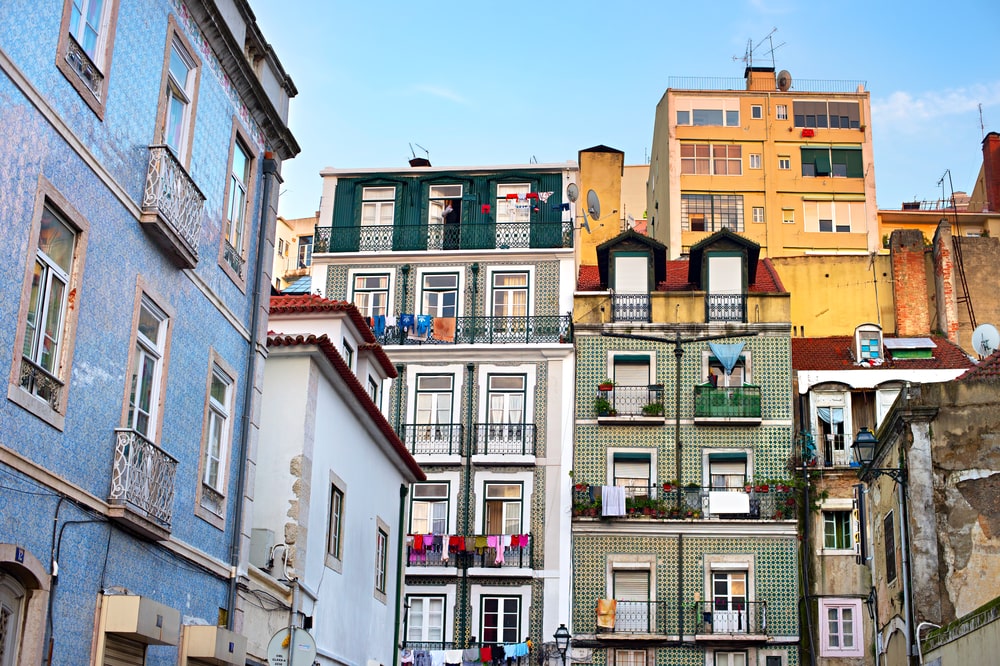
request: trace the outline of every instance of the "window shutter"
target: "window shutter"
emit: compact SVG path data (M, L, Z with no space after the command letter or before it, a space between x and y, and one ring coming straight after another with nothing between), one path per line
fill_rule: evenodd
M648 359L644 362L622 362L616 358L614 366L614 380L617 386L648 386L650 383L650 371Z
M614 572L614 598L617 600L640 601L649 601L649 570L624 571L620 570Z
M627 479L648 479L650 466L648 460L644 461L620 461L616 460L614 464L615 477Z
M145 644L123 638L113 634L105 634L105 644L103 666L144 666Z

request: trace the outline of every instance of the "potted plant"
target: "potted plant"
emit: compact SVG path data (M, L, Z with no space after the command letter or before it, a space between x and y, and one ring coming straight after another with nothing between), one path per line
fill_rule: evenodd
M608 416L611 412L611 404L609 400L602 396L595 398L594 407L596 413L600 416Z
M573 486L575 491L581 493L589 491L589 485L585 483L577 483Z
M663 416L664 412L664 406L662 403L655 402L642 406L642 412L644 416L649 416L654 417L659 416Z
M670 493L674 491L678 487L678 483L676 479L672 479L672 480L664 482L662 485L662 490L666 493Z
M603 391L608 391L613 390L614 386L614 381L609 378L605 378L599 382L598 386L598 390Z

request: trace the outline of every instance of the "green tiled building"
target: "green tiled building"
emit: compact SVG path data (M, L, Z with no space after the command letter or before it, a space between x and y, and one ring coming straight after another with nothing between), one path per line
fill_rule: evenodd
M789 297L768 259L760 260L758 245L724 229L692 247L688 258L668 262L663 244L629 230L597 247L597 266L580 266L574 312L577 365L572 491L572 622L574 661L611 666L792 666L798 663L798 567L796 519L799 501L787 470L793 441Z

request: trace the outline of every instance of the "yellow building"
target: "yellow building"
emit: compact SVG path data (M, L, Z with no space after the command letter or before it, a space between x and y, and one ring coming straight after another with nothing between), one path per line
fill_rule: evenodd
M677 81L688 86L668 88L657 106L647 191L648 234L667 245L671 259L686 254L691 246L724 227L759 243L763 255L774 257L808 254L866 254L880 247L876 214L869 94L863 82L793 81L786 71L776 76L773 67L747 67L742 84L738 79L698 79Z

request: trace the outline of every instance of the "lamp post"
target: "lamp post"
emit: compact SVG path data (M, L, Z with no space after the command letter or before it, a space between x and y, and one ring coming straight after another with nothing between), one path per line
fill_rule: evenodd
M883 475L890 477L899 483L905 485L906 481L905 468L877 468L871 466L878 443L877 437L866 427L862 427L856 436L852 445L856 461L861 465L858 475L861 480L870 480Z
M571 635L565 624L560 624L554 635L557 650L561 658L562 665L565 666L566 662L566 654L570 644Z

